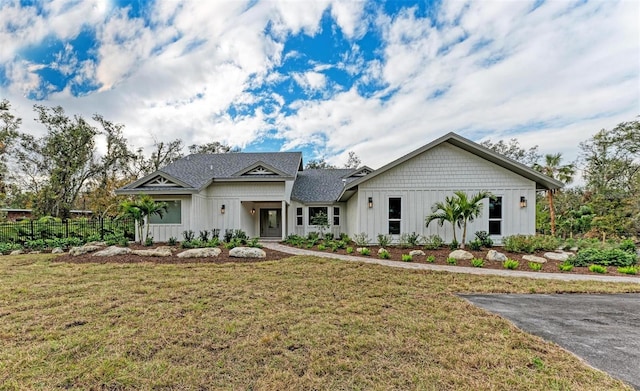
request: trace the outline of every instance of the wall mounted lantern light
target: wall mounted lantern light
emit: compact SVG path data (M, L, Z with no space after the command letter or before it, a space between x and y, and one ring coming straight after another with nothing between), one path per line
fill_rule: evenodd
M225 212L225 204L222 204L220 211L221 214L224 214Z
M520 206L521 208L525 208L527 205L527 201L525 197L523 196L521 196L520 199Z
M369 208L373 208L373 201L372 197L368 197L368 206Z
M250 212L252 215L255 215L256 211L255 207L254 209L253 207Z

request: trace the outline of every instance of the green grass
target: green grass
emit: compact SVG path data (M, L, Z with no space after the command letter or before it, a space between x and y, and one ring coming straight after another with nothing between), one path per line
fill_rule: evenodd
M0 258L0 389L242 389L266 390L349 389L385 390L392 389L453 390L505 389L534 390L630 390L620 382L583 364L578 358L554 345L520 331L509 322L475 307L454 295L458 292L513 293L640 292L640 284L626 283L571 282L467 275L440 272L414 271L310 257L294 257L275 262L214 264L72 264L52 262L49 255Z

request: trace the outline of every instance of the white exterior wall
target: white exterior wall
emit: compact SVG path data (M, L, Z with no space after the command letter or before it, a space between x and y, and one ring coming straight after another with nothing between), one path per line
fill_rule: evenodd
M359 223L358 225L359 220L360 210L358 207L358 195L357 193L349 199L346 203L346 227L345 232L353 239L353 235L358 233Z
M172 196L166 195L168 196L162 196L154 197L154 200L159 201L164 201L181 200L181 224L150 224L150 236L157 242L166 242L169 238L173 237L181 241L183 231L189 229L192 220L190 213L192 209L192 200L190 195L180 195ZM137 240L141 239L136 237Z
M288 208L287 218L288 216L288 227L290 227L288 234L294 234L302 236L306 236L310 232L319 232L318 226L313 225L309 225L309 213L308 209L309 205L304 204L293 200ZM347 207L347 203L334 203L332 204L315 204L310 206L314 207L327 207L328 211L328 218L330 226L326 232L330 232L336 235L347 232L348 218ZM334 207L340 207L340 224L336 226L333 225ZM296 214L299 207L303 208L303 226L298 226L296 220L297 216Z
M410 233L414 232L424 235L437 234L449 243L453 238L451 225L447 223L441 228L436 220L426 229L425 217L430 214L432 205L459 190L471 195L480 191L489 191L497 196L502 196L503 213L502 222L502 236L491 236L496 243L500 243L502 237L517 234L535 234L535 183L510 171L450 144L443 143L361 184L357 193L358 201L357 232L366 232L373 242L379 233L388 234L388 198L401 197L401 233ZM473 223L468 223L467 242L472 240L475 232L481 230L488 231L488 200L484 200L483 214ZM520 196L525 196L529 205L525 208L519 208ZM368 209L368 197L373 197L374 208ZM461 230L458 228L457 239L461 242Z

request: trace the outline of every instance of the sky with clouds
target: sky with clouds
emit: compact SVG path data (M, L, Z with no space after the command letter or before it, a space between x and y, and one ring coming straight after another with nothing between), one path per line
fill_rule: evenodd
M125 125L125 134L132 146L149 147L153 141L180 138L187 144L219 141L250 151L303 150L306 160L322 157L339 166L346 162L348 151L355 151L366 165L378 167L451 131L476 141L517 138L524 147L538 145L542 153L562 152L569 160L578 156L578 144L602 128L610 129L620 122L635 120L640 113L640 1L495 1L385 1L299 0L277 1L77 0L23 1L0 0L0 98L8 99L24 123L21 129L37 135L44 130L33 122L32 104L61 105L69 113L90 117L95 113Z

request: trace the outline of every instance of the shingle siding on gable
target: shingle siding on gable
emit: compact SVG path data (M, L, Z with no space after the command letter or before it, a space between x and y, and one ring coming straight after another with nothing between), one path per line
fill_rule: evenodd
M263 200L281 200L285 195L285 182L214 182L205 190L208 197L233 197L241 199L247 197L254 198L259 197L263 197Z
M448 189L454 187L458 190L481 188L489 189L502 188L527 188L531 186L535 186L534 182L513 173L512 172L447 143L443 143L424 153L411 159L396 167L360 185L360 189L384 188L405 189Z

